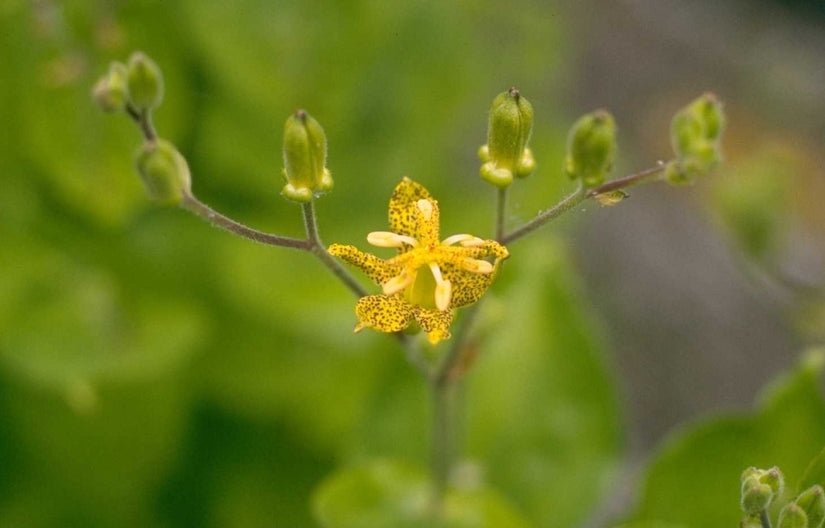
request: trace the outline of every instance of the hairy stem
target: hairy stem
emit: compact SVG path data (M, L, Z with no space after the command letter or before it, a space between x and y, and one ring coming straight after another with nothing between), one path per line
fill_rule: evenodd
M760 521L762 525L763 528L771 528L771 523L767 510L763 509L760 513Z
M362 286L338 260L328 253L319 236L315 214L313 200L302 204L304 222L307 236L308 248L326 267L354 293L360 297L366 296L370 293Z
M666 168L666 164L660 162L657 166L614 180L605 183L600 186L590 190L587 194L588 198L594 197L600 194L622 189L635 185L658 179Z
M438 518L441 513L444 499L447 488L452 457L451 412L451 399L452 387L450 383L434 381L431 385L431 394L433 409L432 441L431 448L431 468L433 483L433 490L432 509L434 517Z
M541 213L532 220L523 225L519 228L502 236L498 241L505 245L519 239L532 232L571 209L586 199L587 195L586 189L581 185L578 189L564 198L556 205L550 209Z
M504 236L506 225L506 209L507 187L497 189L497 196L496 222L495 227L495 240L500 241Z
M133 120L138 125L145 140L151 142L157 140L158 136L151 119L151 115L150 111L146 109L139 111L130 104L127 104L126 108L126 112Z
M303 250L310 250L310 244L308 240L303 240L267 233L251 228L232 219L216 211L200 201L192 193L185 193L180 203L181 207L207 221L212 225L247 239L263 244Z
M605 183L589 190L581 185L575 191L564 198L556 205L538 215L533 219L515 230L500 237L499 242L507 244L519 239L539 228L570 210L585 200L605 193L623 189L635 185L660 179L667 165L661 161L658 165L649 169L614 180Z

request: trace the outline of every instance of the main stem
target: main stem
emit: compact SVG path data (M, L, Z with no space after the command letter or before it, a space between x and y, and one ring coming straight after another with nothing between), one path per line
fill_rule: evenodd
M440 517L447 488L452 457L451 418L451 384L446 380L433 380L431 384L431 394L433 409L433 414L431 456L431 469L433 481L433 488L432 509L433 515L436 519Z

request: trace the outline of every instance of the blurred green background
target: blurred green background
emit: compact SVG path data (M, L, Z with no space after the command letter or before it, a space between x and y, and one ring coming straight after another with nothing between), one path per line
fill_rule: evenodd
M443 233L491 234L494 192L477 177L476 148L485 141L486 112L493 97L514 84L533 102L537 118L532 142L539 172L513 189L509 222L514 227L573 188L560 173L567 127L580 114L602 106L615 113L620 129L620 175L669 157L669 116L704 90L719 92L730 113L724 173L691 188L644 187L617 208L583 207L532 239L518 244L482 315L489 337L465 389L461 468L467 485L495 489L504 509L537 526L595 525L628 512L632 499L616 476L634 481L638 464L671 427L711 409L749 406L758 389L808 344L822 343L825 314L821 301L784 287L782 277L813 286L823 278L824 243L825 34L822 3L629 1L389 2L373 1L5 1L0 4L0 375L0 527L101 526L313 526L310 498L329 473L386 457L427 467L429 413L426 389L392 340L369 332L353 335L352 297L311 256L252 244L211 228L192 216L149 204L130 164L141 137L125 117L102 115L89 100L90 88L112 60L124 60L137 48L154 58L166 74L166 98L155 119L161 135L177 144L192 166L194 193L218 210L263 230L301 236L300 208L280 198L282 121L297 108L305 108L325 126L336 189L317 204L323 240L363 245L364 233L385 228L388 194L404 174L428 187L441 204ZM597 506L609 489L608 507Z

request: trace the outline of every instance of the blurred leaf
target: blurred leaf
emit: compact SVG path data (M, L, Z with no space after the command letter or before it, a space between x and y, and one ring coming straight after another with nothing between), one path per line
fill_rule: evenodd
M755 156L749 158L741 166L733 168L714 182L716 210L722 223L739 249L748 257L758 261L774 258L776 252L782 249L789 227L788 220L791 206L790 197L793 182L802 167L801 156L794 147L781 145L764 145Z
M313 508L316 518L324 528L382 528L391 526L401 528L513 528L530 526L512 507L492 490L450 490L444 504L444 520L440 522L431 519L431 489L426 473L415 467L391 460L378 460L366 464L344 469L327 478L317 489L313 499Z
M80 406L73 400L76 396L19 383L5 376L3 393L0 404L5 426L12 429L21 465L20 474L14 477L23 489L35 487L45 518L74 519L81 526L108 526L139 527L153 524L151 503L154 490L163 479L175 457L184 429L188 397L180 382L173 377L129 383L101 383L85 387Z
M504 317L483 345L478 363L468 375L466 397L468 412L465 426L469 456L481 461L489 473L489 482L510 497L541 526L571 526L582 520L599 501L616 464L621 438L615 388L596 337L598 330L588 316L586 303L576 289L577 277L567 260L563 245L551 239L539 238L532 243L514 246L502 274L514 282L505 292L502 304L507 307Z
M63 390L78 382L120 378L151 378L180 366L192 353L203 332L202 320L197 310L181 301L160 301L143 296L127 298L119 289L114 275L110 271L82 265L74 256L22 242L17 246L19 253L0 253L0 304L6 308L0 308L0 364L32 382ZM24 266L18 259L20 252L28 256Z
M818 484L819 485L825 487L825 447L810 463L806 469L796 488L797 493L803 491L810 487Z
M648 471L638 507L634 517L638 519L656 519L695 528L735 526L741 517L739 506L739 477L743 469L749 466L764 467L780 466L788 482L798 482L810 460L825 446L825 405L818 386L825 356L822 350L804 356L797 367L767 388L753 416L718 418L686 429L674 435L653 460Z

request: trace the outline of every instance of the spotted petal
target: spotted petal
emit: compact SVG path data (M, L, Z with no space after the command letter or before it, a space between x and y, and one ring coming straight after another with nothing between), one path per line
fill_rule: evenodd
M397 332L405 329L413 319L415 310L401 295L372 295L360 298L357 303L355 311L359 321L356 330L366 327L383 332Z
M444 278L452 283L452 295L450 304L450 308L457 308L472 304L478 301L490 286L495 278L498 266L497 265L493 272L488 274L469 272L452 264L443 264L441 270Z
M389 203L389 210L388 215L390 230L395 233L412 237L418 240L420 244L427 245L438 239L439 213L437 203L423 186L405 177L395 189ZM432 212L428 216L418 207L419 200L426 200L432 204Z
M426 333L430 343L435 344L450 337L450 333L449 328L453 318L453 312L450 310L442 311L424 308L419 308L415 313L415 319Z
M359 268L372 280L377 284L382 285L394 277L400 274L402 268L385 260L368 253L363 252L351 245L332 244L328 249L328 253L341 259Z

